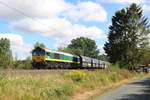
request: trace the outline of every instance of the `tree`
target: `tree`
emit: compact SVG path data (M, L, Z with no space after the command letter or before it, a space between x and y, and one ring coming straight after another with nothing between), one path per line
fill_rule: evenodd
M65 48L59 50L70 53L77 55L83 55L88 57L97 58L98 58L99 54L99 50L97 48L95 41L85 37L82 37L78 38L71 40L71 44L70 44Z
M149 32L150 32L147 18L143 17L142 12L143 14L142 8L136 4L134 3L128 7L118 11L114 14L116 15L112 17L112 25L109 27L108 42L105 43L104 49L109 58L110 62L115 63L119 62L122 66L130 68L138 66L140 63L141 62L143 61L145 53L145 47L146 49L149 43L148 40L148 36Z
M36 42L34 46L34 48L40 47L41 48L45 48L45 45L43 43L37 42Z
M24 60L16 60L15 59L13 68L16 69L33 69L32 65L32 61L30 57L28 57Z
M81 48L73 49L72 49L68 47L63 47L65 48L58 48L59 51L65 52L76 55L83 55L83 50Z
M10 66L12 63L13 59L10 47L10 41L9 40L5 38L1 38L0 41L0 65L2 68L6 68L10 67Z
M107 55L103 54L101 55L99 55L99 59L104 61L108 61L108 59L109 59Z
M146 53L144 53L145 55L143 57L143 62L142 60L141 65L144 65L149 66L150 60L150 47L146 48L144 52Z

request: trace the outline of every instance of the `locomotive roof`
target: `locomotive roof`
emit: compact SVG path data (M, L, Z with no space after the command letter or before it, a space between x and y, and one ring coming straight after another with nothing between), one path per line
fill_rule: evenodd
M50 52L61 54L69 56L76 56L68 53L66 53L57 51L48 49L47 48L43 48L45 51Z

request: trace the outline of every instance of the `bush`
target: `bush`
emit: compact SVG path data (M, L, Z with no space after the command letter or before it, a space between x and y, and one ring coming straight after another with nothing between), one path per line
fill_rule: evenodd
M86 73L82 71L76 70L72 70L74 71L71 71L65 74L65 77L71 78L72 80L76 82L81 82L84 78L85 80L86 74Z
M108 70L120 70L121 68L118 63L114 64L110 64L108 68Z
M8 81L5 76L1 75L0 76L0 91L4 91L4 88L5 90L8 82Z
M59 89L44 89L40 94L41 97L42 95L42 99L47 100L69 100L67 96L66 97L63 90L58 88Z
M18 61L14 61L13 67L11 68L16 69L33 69L32 65L32 61L31 58L28 57L26 60L19 61L18 59Z
M122 69L118 70L114 69L111 70L105 69L103 70L89 71L85 72L80 70L66 72L65 74L52 75L40 73L38 73L38 75L33 74L29 75L24 74L23 76L18 74L12 73L14 74L7 73L3 75L0 74L0 100L7 100L10 98L13 100L71 100L72 96L74 97L76 94L77 93L83 94L85 91L96 90L102 88L108 88L114 84L112 83L115 83L128 78L137 76L137 74L127 71L129 70ZM140 76L144 74L138 74Z
M74 94L75 89L75 85L72 83L67 83L63 85L62 89L64 90L64 94L67 95L71 96L72 95Z

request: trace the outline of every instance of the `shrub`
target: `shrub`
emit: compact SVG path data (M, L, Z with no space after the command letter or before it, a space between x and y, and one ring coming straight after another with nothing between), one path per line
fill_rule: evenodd
M118 75L116 74L111 74L110 76L110 80L113 82L117 82L118 80Z
M74 94L75 89L75 85L72 83L67 83L63 85L62 89L64 90L64 94L67 95L71 96L72 95Z
M74 71L71 71L65 74L65 77L71 78L72 80L76 82L81 82L84 78L85 80L86 74L86 73L82 71L76 70L72 70Z
M47 99L52 100L68 100L68 98L65 94L63 89L59 88L54 89L50 89L46 88L48 89L45 88L40 94L44 99L49 100Z
M5 76L1 75L0 76L0 91L4 91L5 87L6 88L8 81Z
M13 67L11 68L16 69L33 69L32 65L32 61L31 58L27 57L29 58L24 59L26 60L20 60L22 61L18 60L14 61Z

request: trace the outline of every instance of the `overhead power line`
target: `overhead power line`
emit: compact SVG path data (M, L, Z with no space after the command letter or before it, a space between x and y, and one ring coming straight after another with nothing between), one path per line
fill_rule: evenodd
M11 6L4 2L0 0L0 4L1 4L10 9L18 13L19 13L25 17L29 18L38 23L46 27L47 29L47 25L44 24L38 21L37 19L33 18L30 16L26 14L20 10L19 10L16 8ZM53 30L57 32L58 33L63 33L53 28L50 28ZM49 31L51 31L50 29Z

